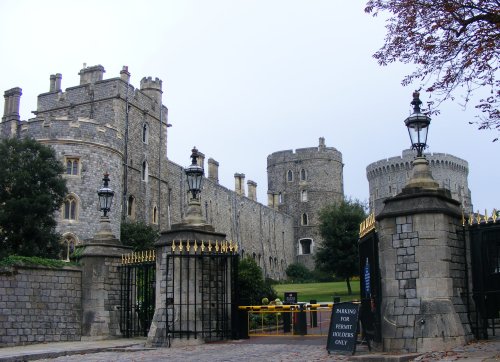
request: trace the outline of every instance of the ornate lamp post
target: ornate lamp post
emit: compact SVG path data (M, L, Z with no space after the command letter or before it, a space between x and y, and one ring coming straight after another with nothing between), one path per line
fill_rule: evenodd
M183 223L196 226L206 225L206 221L203 219L202 214L201 204L199 196L202 187L204 172L203 168L199 166L197 160L199 156L198 151L194 146L191 156L192 162L190 166L186 167L185 172L187 179L187 183L190 194L187 212L185 218L183 219Z
M99 200L99 205L100 209L103 213L100 219L99 225L99 229L94 238L94 242L106 240L107 241L114 240L116 239L112 232L110 221L108 214L109 210L110 211L114 195L114 191L109 187L109 174L105 172L103 179L103 185L97 192Z
M100 208L103 213L103 217L107 217L107 214L110 210L112 203L114 195L114 191L110 188L109 187L109 181L110 181L108 172L104 174L103 183L103 187L99 189L97 193L98 195Z
M423 150L427 147L427 137L431 119L426 115L421 112L420 106L422 102L419 98L419 92L415 91L413 94L413 99L411 103L413 106L413 113L404 121L409 133L412 149L417 150L417 155L413 163L413 174L405 188L414 188L437 189L439 186L437 182L433 179L429 167L429 163L423 154Z

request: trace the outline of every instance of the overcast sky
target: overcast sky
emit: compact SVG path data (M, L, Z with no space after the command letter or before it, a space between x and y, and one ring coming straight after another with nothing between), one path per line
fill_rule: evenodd
M304 0L228 1L204 0L150 1L102 0L98 1L0 0L0 90L22 87L21 119L31 118L38 94L49 90L50 74L62 73L62 88L79 85L78 73L85 62L89 66L101 64L106 69L105 78L118 77L123 64L129 67L132 85L137 88L145 75L163 79L163 102L169 109L169 158L180 165L189 165L190 150L194 146L220 163L219 176L222 185L234 190L234 173L244 173L247 180L256 181L258 201L267 203L266 155L282 150L317 146L319 137L325 137L327 147L336 147L343 154L345 195L362 200L368 200L367 165L378 160L398 155L411 145L403 121L411 112L412 91L421 85L402 87L401 80L412 66L397 64L381 68L371 56L382 45L385 33L384 20L363 13L364 1ZM471 105L465 112L458 102L442 104L440 116L433 116L428 139L429 151L451 154L469 161L469 185L475 211L500 207L497 188L500 172L497 162L500 143L490 142L498 133L479 130L468 121L474 121L475 110Z

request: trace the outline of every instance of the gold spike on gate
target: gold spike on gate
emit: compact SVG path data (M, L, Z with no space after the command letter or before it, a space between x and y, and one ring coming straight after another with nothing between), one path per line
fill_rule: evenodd
M207 242L208 246L208 251L211 252L212 250L212 244L210 240Z
M189 254L190 248L189 239L188 241L187 239L186 244L186 250Z
M194 242L193 249L195 253L197 252L198 248L197 242L195 239Z
M205 245L203 239L201 242L201 252L203 253L205 250Z

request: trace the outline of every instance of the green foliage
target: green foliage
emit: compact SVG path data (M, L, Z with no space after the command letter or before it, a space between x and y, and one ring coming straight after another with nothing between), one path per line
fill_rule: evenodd
M291 263L287 268L285 272L289 281L293 283L299 283L312 280L312 274L310 270L302 264L300 263Z
M66 181L62 176L64 169L62 164L57 158L53 149L39 143L32 139L5 139L0 142L0 206L0 258L15 254L26 256L37 256L51 258L57 258L62 251L61 236L55 232L56 224L53 213L59 209L67 192Z
M321 210L319 214L320 222L320 232L323 238L323 242L318 246L315 259L317 268L335 275L346 280L350 289L349 278L359 273L358 241L359 235L359 226L366 216L363 205L359 201L345 200L337 204L330 205Z
M240 303L252 305L260 305L263 298L267 298L270 300L274 300L277 296L276 292L269 281L264 280L262 270L252 258L244 258L239 262L238 271L238 288Z
M133 251L137 251L150 250L154 248L154 243L158 240L159 236L159 232L156 228L146 224L142 222L122 222L121 227L121 241L124 245L133 247Z
M61 260L40 258L41 257L30 257L14 255L9 255L11 256L6 257L0 261L0 267L21 266L42 266L54 268L59 268L70 265L78 265L74 263L69 263Z

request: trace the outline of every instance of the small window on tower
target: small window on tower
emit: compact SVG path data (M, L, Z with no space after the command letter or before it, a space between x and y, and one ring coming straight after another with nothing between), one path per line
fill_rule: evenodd
M145 123L143 126L142 139L143 143L148 144L149 134L149 128L148 124Z
M287 173L287 180L288 182L292 182L293 180L293 172L290 170L288 170Z
M66 174L69 175L75 176L80 174L80 162L79 158L75 157L70 157L72 158L66 158Z
M301 181L306 181L307 179L307 174L305 169L301 169L300 178L301 176Z

